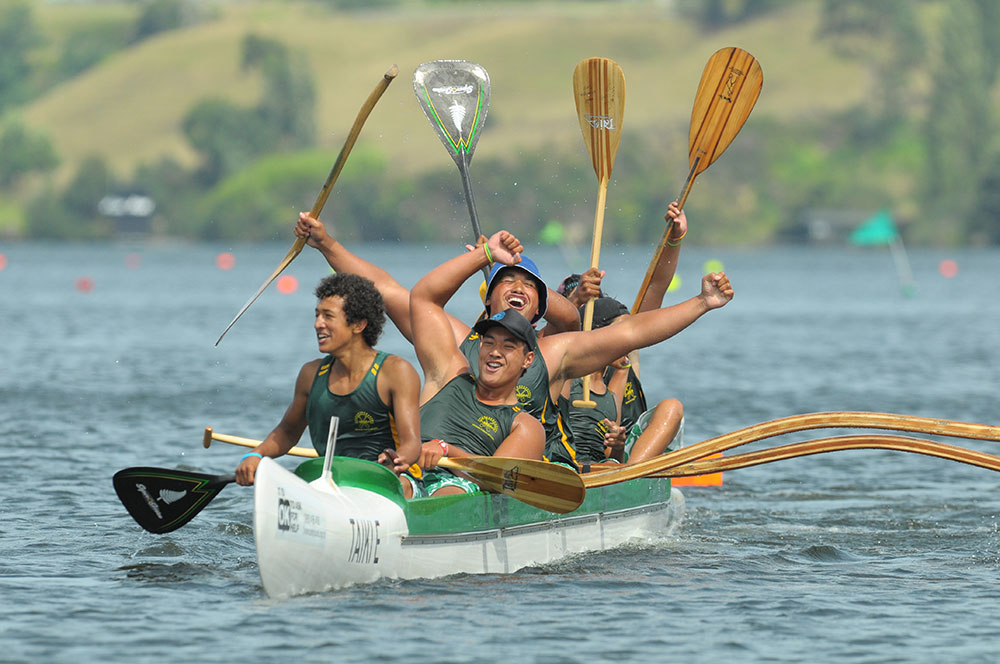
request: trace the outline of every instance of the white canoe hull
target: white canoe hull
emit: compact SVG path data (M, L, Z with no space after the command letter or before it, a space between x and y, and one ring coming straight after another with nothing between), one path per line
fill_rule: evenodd
M439 577L459 573L511 573L525 567L551 563L572 554L615 548L633 539L663 536L682 519L685 498L674 488L659 501L617 509L570 513L562 516L548 516L538 522L496 527L449 528L450 532L410 533L405 509L397 502L375 492L350 486L335 487L324 477L309 483L267 458L258 467L255 483L255 509L254 524L260 574L267 595L278 598L339 588L386 578L407 579ZM504 496L479 496L489 510L503 512L511 499Z

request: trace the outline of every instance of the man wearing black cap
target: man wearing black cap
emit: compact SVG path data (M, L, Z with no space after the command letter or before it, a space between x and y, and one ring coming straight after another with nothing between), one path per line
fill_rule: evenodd
M733 298L733 290L725 273L713 273L703 277L701 294L673 306L640 313L626 318L621 323L585 332L567 332L537 339L536 360L544 363L549 384L549 404L557 402L565 382L600 370L631 351L658 343L681 331L708 311L724 306ZM442 307L465 281L485 265L486 259L482 253L468 252L444 263L421 280L422 296ZM563 449L550 443L545 451L548 459L574 463L575 450L568 446ZM494 256L497 262L516 264L520 258L516 247L510 244L511 235L507 234L506 253ZM421 310L415 307L416 286L411 301L411 324L416 322ZM442 344L447 328L440 326L435 337L425 342Z
M411 291L411 323L416 353L424 373L424 384L420 395L422 451L419 466L433 469L442 456L493 455L522 458L541 459L545 443L545 433L540 421L520 408L517 393L518 381L535 359L536 335L529 321L513 308L505 309L477 322L473 328L480 341L475 374L469 361L450 333L450 321L442 308L453 293L438 287L443 281L438 273L452 268L450 260L420 280ZM474 490L474 485L447 472L425 472L423 491L430 496Z

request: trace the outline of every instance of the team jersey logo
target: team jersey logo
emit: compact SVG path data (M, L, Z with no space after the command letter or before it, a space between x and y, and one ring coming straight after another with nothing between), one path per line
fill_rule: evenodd
M374 422L374 417L369 413L365 411L356 412L353 420L356 431L371 431L375 429Z
M633 384L630 380L625 387L624 394L623 398L624 402L629 404L636 400L636 394L635 389Z
M518 384L516 388L516 398L521 405L528 405L532 399L532 394L530 389L527 385Z
M488 435L492 439L494 439L499 430L499 425L496 419L490 416L486 416L484 415L479 418L477 422L476 427Z

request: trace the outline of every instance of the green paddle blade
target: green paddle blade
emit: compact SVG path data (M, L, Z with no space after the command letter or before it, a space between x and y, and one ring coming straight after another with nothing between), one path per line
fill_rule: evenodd
M414 91L420 105L438 136L460 168L468 167L486 119L490 98L490 82L488 72L481 66L472 62L461 60L438 60L421 64L416 68L413 78Z
M235 476L217 476L178 470L147 467L135 467L118 471L112 479L117 495L129 513L141 527L152 533L166 533L177 529L189 522L228 484L235 481Z

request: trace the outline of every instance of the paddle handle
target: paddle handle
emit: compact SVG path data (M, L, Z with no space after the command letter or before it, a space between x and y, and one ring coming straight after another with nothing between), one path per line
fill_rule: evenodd
M595 215L590 268L598 269L603 229L609 175L605 174L600 181L598 191L598 198ZM590 374L583 377L583 394L581 400L576 400L572 402L573 407L596 409L597 403L590 399ZM585 305L583 325L583 332L592 330L594 300L590 298Z
M209 448L213 440L239 446L254 448L260 445L262 441L258 440L214 432L212 426L206 426L203 438L203 448ZM294 446L286 453L290 455L309 458L316 458L318 455L316 449Z

